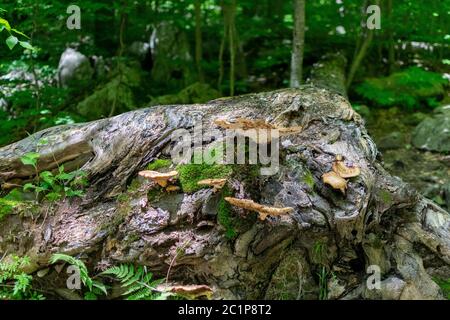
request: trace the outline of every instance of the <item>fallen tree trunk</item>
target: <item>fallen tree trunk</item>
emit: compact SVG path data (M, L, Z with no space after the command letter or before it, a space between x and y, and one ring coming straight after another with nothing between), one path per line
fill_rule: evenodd
M20 206L0 221L0 254L28 255L31 259L30 273L45 268L52 253L65 253L83 258L92 269L120 263L145 264L158 277L165 277L170 269L169 282L206 284L214 288L214 298L253 299L257 298L328 299L378 298L389 299L442 299L439 287L432 280L431 275L450 276L450 215L421 196L400 180L385 171L377 158L377 148L367 133L361 119L341 95L323 89L307 86L295 90L291 89L217 100L201 105L158 106L88 123L55 127L37 133L23 140L0 149L0 169L3 189L32 180L37 173L31 166L23 165L20 158L28 152L40 152L38 171L51 170L62 165L69 170L80 168L88 174L89 184L85 196L37 206L31 214ZM138 178L137 173L155 159L169 157L174 146L170 134L181 127L192 133L194 124L201 117L204 133L219 129L215 123L217 119L233 120L239 117L264 120L282 127L302 127L302 131L280 138L280 165L277 174L264 177L250 165L234 165L228 180L228 192L205 189L190 191L181 184L182 190L170 193L163 191L157 184ZM361 168L361 174L349 180L345 194L323 183L321 176L330 170L337 154ZM257 214L227 206L222 197L228 196L251 199L260 204L294 208L291 214L259 220ZM64 282L54 280L68 276L52 270L41 284L47 290L57 290ZM381 271L380 289L369 290L367 268L374 265ZM38 147L38 141L44 138L49 142ZM202 148L212 145L213 141L205 140Z

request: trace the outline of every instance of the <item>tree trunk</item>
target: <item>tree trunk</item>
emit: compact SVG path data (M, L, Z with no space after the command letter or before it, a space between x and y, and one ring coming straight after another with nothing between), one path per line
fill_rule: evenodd
M388 33L388 58L389 74L393 74L395 67L395 43L393 34L393 30L392 25L393 25L392 4L392 0L387 0L387 14L389 23L389 27L387 31Z
M305 0L294 0L294 19L293 40L291 60L291 66L290 87L298 88L302 82L302 71L304 48L305 20Z
M229 55L230 59L229 84L229 95L234 97L236 72L236 54L239 48L240 58L240 65L242 73L246 73L245 60L243 59L242 50L239 43L235 20L236 12L236 0L224 0L221 5L223 14L224 30L219 52L219 73L218 88L221 93L221 85L224 74L224 52L226 43L228 42Z
M310 83L318 87L322 87L340 94L347 98L346 86L345 79L345 73L347 62L347 60L344 54L340 52L336 53L323 55L320 60L313 65L308 83Z
M200 0L195 0L195 4L194 2L195 8L195 57L198 77L200 82L204 82L204 78L201 64L202 60L202 22L201 5L202 1Z
M375 144L368 135L360 117L341 94L309 85L298 88L220 99L201 105L160 106L138 110L88 123L67 125L46 129L18 142L0 149L0 176L2 187L29 182L36 173L33 168L22 164L20 158L29 151L39 151L38 171L51 170L62 164L68 171L80 168L88 174L89 185L83 198L68 199L54 204L42 204L32 210L19 206L0 220L0 256L14 254L30 256L30 273L49 267L48 258L55 252L70 254L84 259L91 270L120 263L134 263L147 266L157 277L165 277L171 265L170 282L187 284L207 284L214 289L214 298L333 299L439 299L443 296L431 277L437 274L449 278L450 252L450 215L383 169ZM221 119L232 120L240 117L263 120L284 127L302 126L301 132L281 137L279 170L273 176L264 176L247 165L232 165L232 174L228 179L228 195L248 198L265 205L294 208L291 214L259 220L255 213L224 205L223 199L227 191L204 189L192 192L167 193L155 184L138 177L137 173L156 158L168 158L174 146L170 135L177 129L184 129L193 135L194 125L201 118L204 134L217 128L213 120ZM322 182L322 175L330 171L336 155L342 155L347 163L361 167L360 176L349 179L345 194ZM52 269L41 281L44 290L58 292L58 287L64 287L67 274ZM370 290L366 282L372 283L366 270L369 266L382 274L380 289ZM204 139L202 145L204 150L215 141ZM235 234L227 237L228 219ZM38 148L38 142L44 137L49 143Z
M356 73L366 55L367 51L369 48L372 42L374 34L374 30L366 28L364 39L360 41L362 41L361 45L354 58L351 65L348 73L346 85L347 89L349 88L353 81ZM379 6L379 0L374 3ZM364 14L366 13L366 9L364 9Z

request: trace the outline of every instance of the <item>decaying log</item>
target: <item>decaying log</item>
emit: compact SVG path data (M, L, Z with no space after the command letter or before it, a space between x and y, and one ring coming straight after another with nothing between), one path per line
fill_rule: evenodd
M0 149L0 169L2 182L21 184L32 179L35 174L34 169L21 163L20 159L26 152L37 151L41 154L38 171L55 168L62 164L69 169L80 168L88 173L89 185L85 196L41 206L37 214L9 214L0 221L0 254L28 255L32 262L30 272L48 267L48 258L56 252L82 257L92 269L124 262L146 265L158 277L164 277L171 263L170 281L185 285L202 284L213 288L213 298L317 298L320 287L327 286L329 299L371 298L403 299L414 298L437 299L443 296L430 276L439 274L450 277L450 218L449 214L385 171L378 159L376 146L365 130L363 122L342 95L312 86L305 86L297 90L284 90L216 100L206 104L161 106L143 109L88 123L55 127L37 133L23 140ZM224 228L218 221L218 204L223 191L215 192L210 188L190 193L179 191L162 193L157 199L148 197L148 191L159 187L154 183L137 176L155 158L168 157L173 146L170 135L176 129L183 128L192 132L196 119L203 118L203 133L218 128L213 121L217 119L234 120L238 117L265 121L285 127L303 127L301 132L280 138L280 168L274 176L251 175L249 170L243 169L229 178L229 196L253 199L256 203L294 208L294 212L260 221L255 213L240 214L238 209L232 208L231 217L235 223L236 238L226 237ZM360 174L349 179L345 195L322 182L321 175L331 171L337 154L360 168ZM366 284L369 265L377 265L381 272L381 290L370 290ZM319 280L317 273L323 271L329 275L325 284ZM49 291L55 284L51 281L42 281ZM38 147L38 140L46 138L49 143ZM213 142L203 141L204 148ZM48 277L53 277L56 271L50 271Z

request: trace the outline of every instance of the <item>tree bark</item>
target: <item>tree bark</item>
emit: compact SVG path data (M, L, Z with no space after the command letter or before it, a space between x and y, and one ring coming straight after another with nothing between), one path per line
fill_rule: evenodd
M388 0L387 3L387 14L389 22L389 26L387 31L388 33L388 60L389 74L393 73L395 69L395 43L393 33L393 27L392 29L393 23L392 4L392 0Z
M304 48L305 20L305 0L294 0L294 19L293 40L291 60L291 66L290 87L298 88L302 82L302 71Z
M374 34L374 30L372 29L368 29L367 27L364 38L362 41L361 45L354 58L350 67L347 77L346 87L349 88L353 81L356 73L366 55L367 51L369 48L372 42ZM375 1L375 5L379 5L379 0ZM366 13L366 9L364 8L364 14Z
M202 20L201 5L202 1L200 0L195 0L194 7L195 5L195 57L197 69L198 77L200 82L204 82L204 78L201 64L202 60Z
M310 76L307 82L314 85L318 87L322 87L340 94L347 98L346 84L345 79L345 72L347 64L347 60L344 54L340 52L336 53L326 54L320 58L318 62L313 65Z
M320 296L330 299L439 299L443 296L431 276L450 277L450 215L383 169L375 144L367 133L362 120L342 95L326 89L309 85L298 88L220 99L201 105L160 106L138 110L88 123L68 125L46 129L18 142L0 149L0 177L3 187L8 184L22 184L32 179L36 173L32 167L23 165L20 159L26 152L39 151L38 171L51 170L63 164L67 171L80 168L88 174L89 185L83 198L69 199L53 204L42 204L30 211L20 206L0 220L0 256L14 254L30 256L29 273L49 267L48 258L55 252L70 254L84 259L91 270L120 263L133 263L147 266L157 278L166 276L171 265L170 282L187 284L207 284L214 289L214 298L232 298L245 299L268 298L316 299ZM240 117L263 120L283 127L302 126L302 132L280 138L280 168L272 177L256 174L246 165L235 166L227 184L232 196L250 198L261 204L295 208L291 214L259 220L255 214L232 207L229 218L233 220L236 235L233 239L227 238L218 213L223 193L205 189L190 193L158 191L159 186L138 177L137 173L155 158L167 157L174 146L170 136L174 130L183 128L193 134L193 126L201 117L204 133L218 128L213 121L217 119L233 120ZM323 183L321 176L330 170L337 154L343 155L346 163L360 166L361 175L349 179L345 195ZM58 292L64 287L67 274L51 270L42 280L43 289ZM367 267L377 265L382 279L380 289L369 290ZM214 141L204 139L202 147L206 150ZM38 148L38 142L44 137L49 143ZM160 194L155 198L148 195L156 190ZM184 253L175 258L182 247Z

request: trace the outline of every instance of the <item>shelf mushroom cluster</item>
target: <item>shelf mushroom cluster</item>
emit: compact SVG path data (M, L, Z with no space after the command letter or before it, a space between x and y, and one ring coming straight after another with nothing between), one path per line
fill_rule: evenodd
M329 185L333 188L341 191L345 195L346 190L347 186L347 181L346 179L354 177L360 175L360 168L357 166L347 166L343 160L342 155L336 155L335 161L333 161L332 167L332 171L326 173L322 175L322 179L324 183Z

